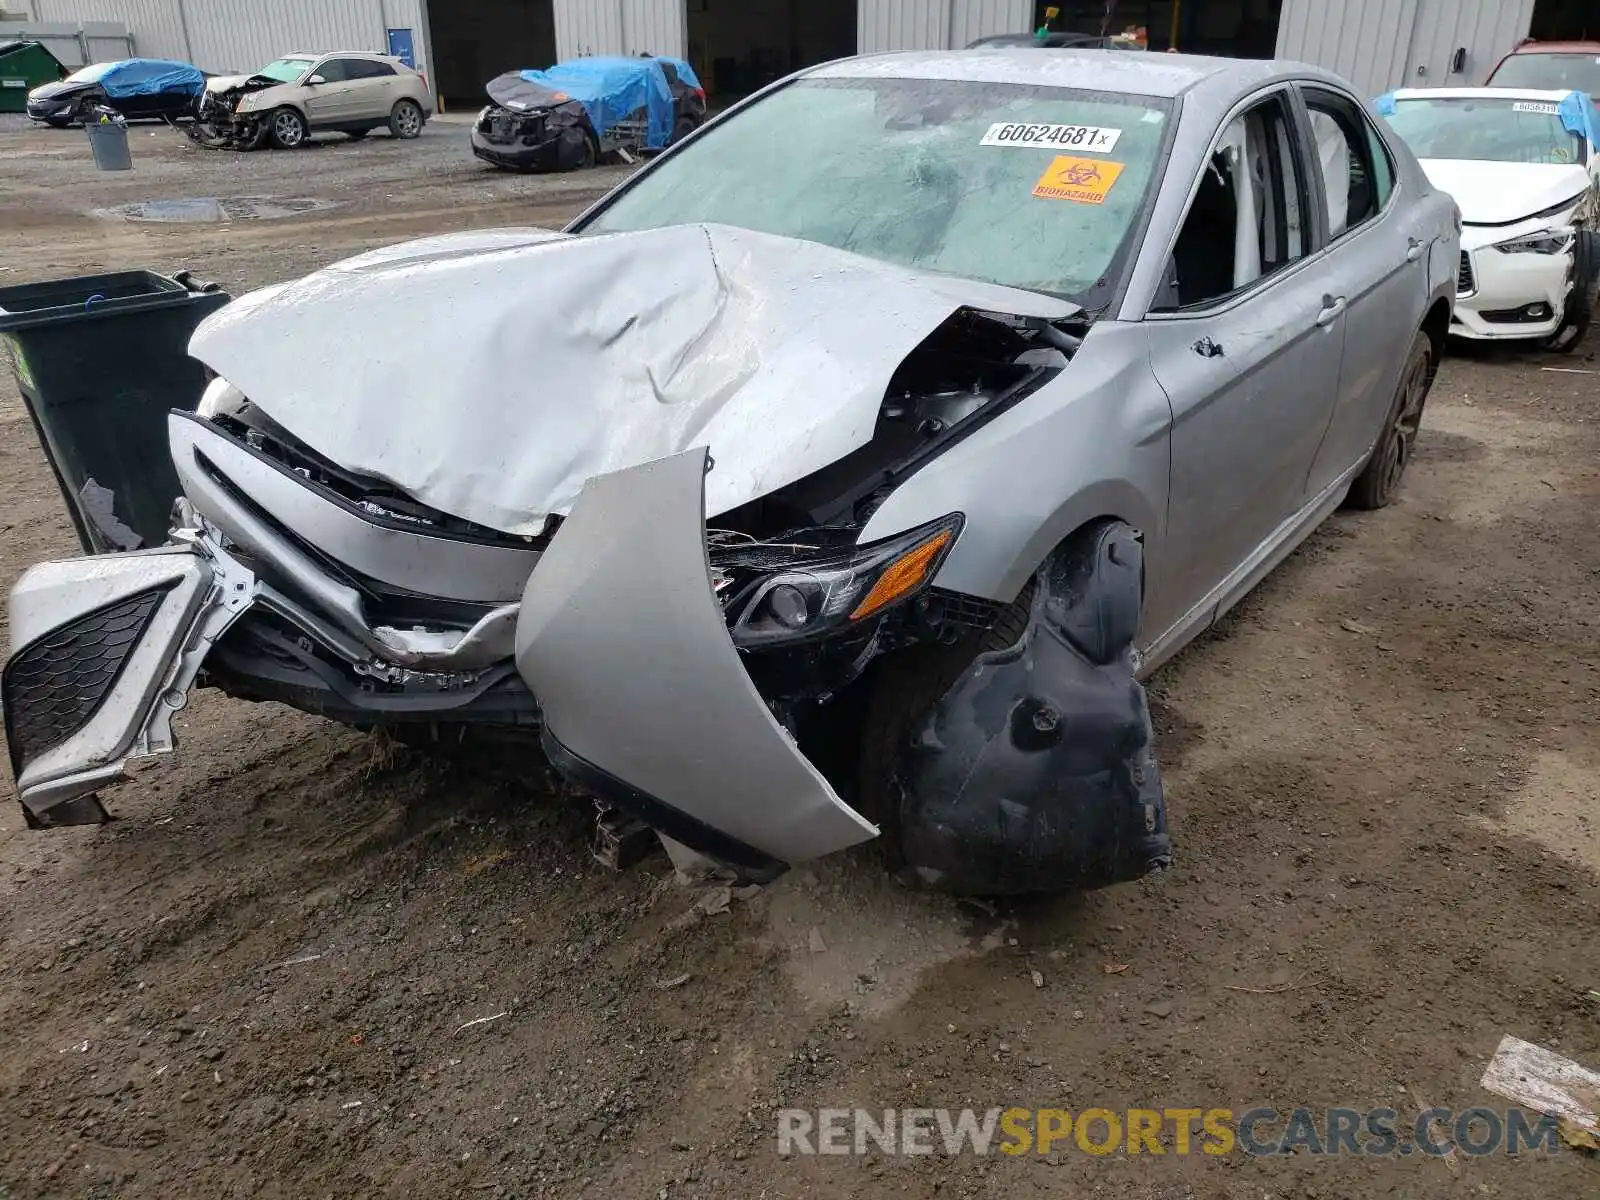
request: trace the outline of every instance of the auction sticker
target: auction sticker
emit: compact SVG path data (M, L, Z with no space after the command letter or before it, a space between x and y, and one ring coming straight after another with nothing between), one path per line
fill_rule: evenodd
M1556 103L1540 102L1517 102L1512 105L1515 112L1532 113L1559 115L1559 107Z
M1067 124L994 123L989 129L979 145L1018 148L1038 148L1103 153L1113 150L1121 133L1120 129Z
M1086 204L1102 204L1125 165L1114 161L1089 159L1073 156L1057 156L1037 182L1032 193L1035 197L1066 200Z

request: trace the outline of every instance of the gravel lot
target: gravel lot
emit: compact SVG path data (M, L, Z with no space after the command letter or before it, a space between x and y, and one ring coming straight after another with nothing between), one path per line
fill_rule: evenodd
M1600 1195L1600 1163L1582 1154L1433 1158L1092 1157L1069 1146L1022 1158L778 1158L773 1107L1393 1107L1405 1128L1419 1109L1496 1103L1476 1083L1502 1034L1513 1033L1600 1069L1600 953L1600 620L1596 614L1600 367L1589 353L1454 356L1442 370L1402 501L1384 513L1337 516L1227 620L1154 681L1178 867L1163 880L988 912L892 888L865 853L802 871L727 909L669 881L663 858L618 876L592 865L582 807L426 764L353 732L286 710L199 695L181 722L182 751L106 797L118 820L106 828L27 834L13 806L0 817L0 1196L592 1196L1300 1198ZM417 143L331 138L296 153L209 153L162 126L134 129L132 174L94 173L82 133L37 130L0 120L0 284L122 267L190 268L238 293L391 240L483 225L559 225L625 169L549 178L494 175L471 160L463 124L435 122ZM0 587L38 559L77 552L67 519L8 376L0 384ZM305 216L215 224L145 225L94 214L125 203L205 197L332 201Z

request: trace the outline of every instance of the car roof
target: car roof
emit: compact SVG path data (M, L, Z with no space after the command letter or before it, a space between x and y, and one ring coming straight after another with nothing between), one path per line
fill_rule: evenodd
M1510 51L1512 55L1566 53L1591 54L1600 55L1600 41L1588 40L1527 42Z
M1399 89L1391 94L1394 100L1427 99L1467 99L1476 98L1508 100L1527 100L1559 102L1573 94L1574 88L1548 89L1495 87L1459 87L1455 88L1421 88Z
M331 56L347 57L392 62L400 61L394 57L376 52L361 50L326 50L309 52L303 51L292 51L281 56L286 59L313 59Z
M810 70L808 76L827 78L899 78L1045 85L1104 92L1122 92L1156 98L1176 98L1209 81L1229 81L1241 91L1287 75L1339 83L1338 78L1308 64L1269 60L1248 60L1181 54L1134 54L1069 48L995 47L953 51L909 52L870 55L839 60Z

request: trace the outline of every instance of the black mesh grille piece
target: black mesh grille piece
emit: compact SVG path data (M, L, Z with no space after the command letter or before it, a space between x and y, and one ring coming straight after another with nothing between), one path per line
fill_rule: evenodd
M28 762L77 732L92 718L109 693L171 585L167 585L135 595L87 615L28 645L7 665L0 686L4 704L5 729L14 773L19 775Z
M937 588L932 588L929 595L938 618L942 623L976 629L985 629L994 624L1000 610L1003 606L992 600Z

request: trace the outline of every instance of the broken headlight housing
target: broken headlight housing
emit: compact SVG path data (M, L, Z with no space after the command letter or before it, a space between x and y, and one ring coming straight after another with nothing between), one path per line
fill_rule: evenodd
M732 639L740 648L755 648L827 637L877 617L920 594L931 583L960 535L963 517L953 513L934 522L869 545L827 549L759 543L714 549L711 558L715 584L723 602Z
M1495 244L1494 248L1502 253L1533 253L1545 255L1556 255L1566 252L1573 244L1573 230L1544 229Z

